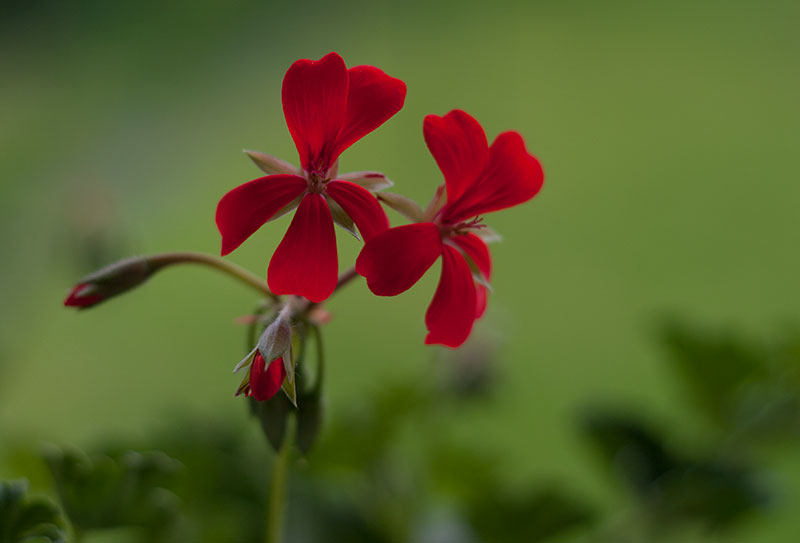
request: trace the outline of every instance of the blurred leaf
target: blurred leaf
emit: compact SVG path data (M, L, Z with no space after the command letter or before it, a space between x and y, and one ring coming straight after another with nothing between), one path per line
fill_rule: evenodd
M164 488L179 468L179 463L165 454L157 452L140 453L129 450L89 456L74 450L53 448L46 453L46 460L52 474L57 492L64 508L72 523L82 531L94 529L131 526L143 528L152 539L163 538L178 515L178 498Z
M679 462L666 448L660 436L642 422L629 417L594 411L583 419L583 430L591 440L597 451L602 455L604 462L619 477L633 489L640 493L647 493L651 484L664 474L677 468Z
M181 537L175 537L173 541L191 541L197 543L217 543L227 541L246 543L257 543L262 540L264 531L264 511L270 463L267 459L262 439L241 425L231 424L231 421L184 420L167 425L153 437L153 444L171 456L180 460L184 466L171 481L169 488L182 498L184 514L182 526L186 529Z
M753 482L752 470L748 468L731 467L728 463L712 458L695 459L689 454L670 450L656 431L629 417L595 413L586 421L585 430L603 455L606 462L613 470L636 494L636 503L647 508L655 524L662 528L673 525L677 521L698 520L710 527L726 525L761 506L767 499L766 491Z
M654 486L652 507L656 508L662 524L673 523L675 518L682 518L702 520L711 528L719 528L727 525L744 515L761 507L767 500L765 492L754 483L748 471L714 463L706 464L690 464L665 474Z
M42 498L31 499L27 497L28 483L24 480L7 482L0 480L0 543L66 542L66 536L63 530L63 521L59 509L52 503Z
M585 525L591 521L594 516L592 510L582 503L561 493L555 489L545 489L518 497L512 497L495 494L485 495L483 500L473 506L468 517L482 540L488 543L507 543L528 542L532 543L545 540Z
M747 383L765 376L766 368L764 363L765 353L730 333L708 333L699 331L673 320L665 323L662 328L662 340L670 356L670 361L683 381L693 401L709 415L712 420L721 423L729 421L736 411L736 399Z

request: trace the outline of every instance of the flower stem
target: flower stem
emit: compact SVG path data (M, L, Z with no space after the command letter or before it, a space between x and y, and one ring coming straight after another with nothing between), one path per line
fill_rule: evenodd
M325 359L322 334L319 326L313 325L311 328L314 333L316 343L317 359L318 364L317 369L317 374L313 392L317 395L321 394L325 371Z
M334 290L334 294L354 279L360 276L355 270L355 267L352 267L340 274L336 286ZM311 310L320 305L321 302L313 302L309 301L303 310L298 312L299 314L308 315Z
M169 265L187 263L201 264L214 268L231 276L250 286L275 301L279 300L278 296L271 292L266 282L256 275L249 271L237 265L231 263L219 257L203 253L191 252L172 252L154 255L146 257L146 261L154 270L158 270Z
M294 440L294 427L291 416L288 421L287 433L281 447L273 461L267 505L265 543L278 543L282 542L286 490L288 475L289 462L291 454L292 444Z
M343 287L351 281L359 276L355 269L355 267L351 267L340 275L336 286L335 291L337 291Z

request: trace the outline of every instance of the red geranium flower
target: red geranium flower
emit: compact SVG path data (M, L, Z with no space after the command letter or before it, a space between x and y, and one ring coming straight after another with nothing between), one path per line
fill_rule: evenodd
M382 174L363 172L337 177L337 159L344 150L380 125L402 108L406 92L405 84L372 66L359 66L347 69L342 58L337 53L331 53L317 61L299 60L290 67L284 78L282 90L283 108L288 127L299 153L302 171L280 160L258 153L251 153L251 157L267 172L275 174L253 180L230 191L218 203L216 222L222 237L222 255L230 253L266 222L296 207L297 211L284 238L273 255L268 268L268 283L274 293L301 295L315 302L324 301L333 291L337 282L338 262L333 221L355 224L365 241L388 228L388 219L374 196L362 186L375 187L375 177L383 179Z
M366 277L370 290L377 295L392 296L405 291L418 281L428 268L441 256L442 270L437 289L426 314L427 336L424 343L458 347L468 338L475 320L482 315L486 304L486 288L491 272L491 261L488 248L479 235L483 226L478 215L510 207L525 202L537 194L543 183L543 172L539 161L527 152L522 137L516 132L501 132L489 148L484 131L476 120L463 111L455 110L442 117L428 115L424 122L424 136L428 147L445 177L446 199L444 203L441 187L421 222L389 229L374 237L366 243L357 260L356 271Z

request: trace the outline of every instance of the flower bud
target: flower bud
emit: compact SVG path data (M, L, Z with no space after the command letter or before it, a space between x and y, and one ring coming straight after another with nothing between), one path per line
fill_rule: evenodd
M150 265L144 257L133 257L116 262L83 278L70 292L64 301L64 305L81 309L91 307L119 294L123 293L136 287L146 281L156 269Z
M267 362L271 362L277 358L289 355L292 344L291 315L291 307L288 303L280 312L276 318L265 330L260 337L257 345L257 349L259 353ZM293 381L295 375L289 374L289 380Z
M270 362L268 367L260 352L257 352L250 368L249 377L249 384L244 391L247 397L251 397L257 401L265 401L270 399L280 390L286 375L283 359L278 358Z

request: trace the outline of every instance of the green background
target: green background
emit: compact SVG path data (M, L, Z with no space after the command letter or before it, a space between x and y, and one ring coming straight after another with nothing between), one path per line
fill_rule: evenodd
M4 249L0 275L0 442L5 436L83 444L109 436L139 435L178 412L245 418L243 402L231 396L239 380L230 371L243 352L243 330L232 321L257 302L247 289L201 268L167 272L133 294L79 315L60 306L70 286L84 274L119 257L175 250L218 252L220 239L213 220L216 203L227 190L260 174L240 150L255 148L296 163L297 156L281 113L281 78L292 61L336 51L351 65L372 64L407 82L405 109L343 154L340 171L379 169L396 182L394 190L425 204L442 178L421 137L423 115L462 108L480 120L490 139L503 130L518 130L545 167L545 188L531 203L486 217L505 240L492 248L495 270L488 314L476 327L473 344L489 341L497 353L502 386L498 401L465 414L443 430L468 447L500 453L509 485L553 479L610 504L621 498L597 472L574 426L575 414L588 401L610 402L646 413L685 435L703 435L703 426L691 417L658 349L653 323L666 312L759 335L798 318L800 191L797 174L800 80L797 2L441 2L304 2L237 2L10 2L0 10L0 226ZM330 365L326 392L332 412L399 378L425 380L441 351L424 346L424 313L439 273L434 269L413 290L397 298L375 298L360 281L333 297L328 306L335 319L325 330ZM262 274L288 223L286 217L263 228L228 258ZM743 527L740 541L791 541L789 506ZM800 467L782 466L789 503L798 503ZM354 260L360 244L337 229L342 266ZM393 225L405 222L390 210Z

